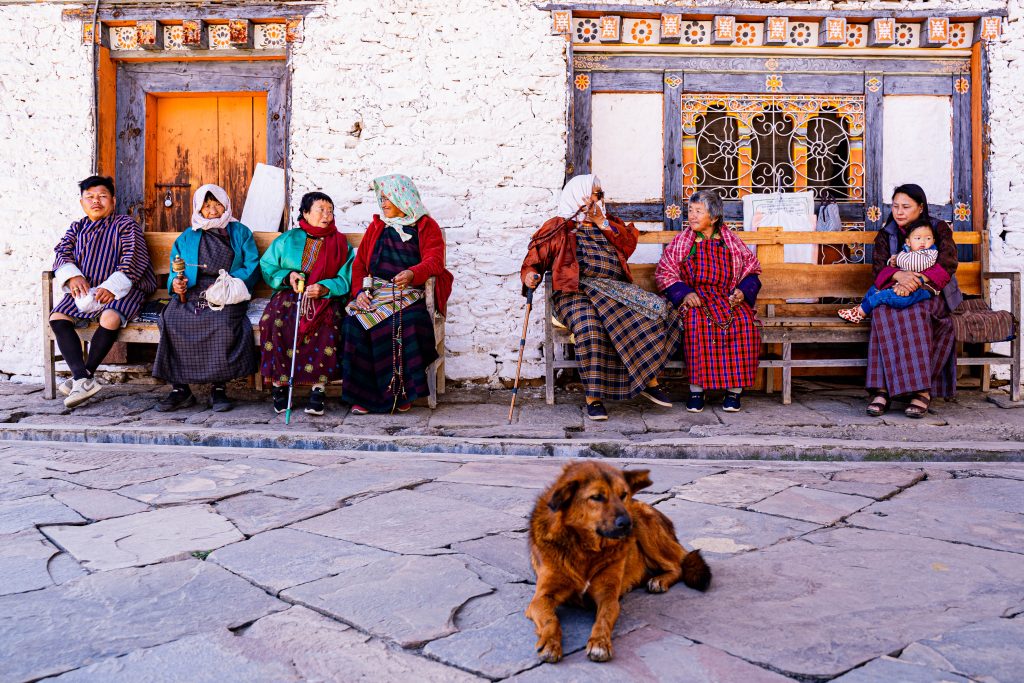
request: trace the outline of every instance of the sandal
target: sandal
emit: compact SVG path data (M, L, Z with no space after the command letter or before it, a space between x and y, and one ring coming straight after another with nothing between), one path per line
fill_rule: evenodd
M845 321L856 324L863 322L866 316L865 314L861 313L859 307L852 307L854 308L841 309L837 312L839 317Z
M907 417L918 419L923 418L929 411L931 399L929 392L915 392L911 398L910 403L904 412Z
M891 400L889 395L884 392L877 392L874 396L866 411L869 416L875 417L879 417L883 415L889 410Z

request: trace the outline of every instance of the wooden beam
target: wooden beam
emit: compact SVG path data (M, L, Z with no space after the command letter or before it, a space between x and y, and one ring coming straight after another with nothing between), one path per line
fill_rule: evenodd
M877 231L837 231L833 232L801 231L786 231L776 228L762 228L756 231L739 231L734 234L750 246L771 245L845 245L872 244L876 238ZM667 244L680 234L675 231L646 231L639 234L639 244ZM959 245L976 245L981 243L981 237L978 232L953 232L954 242ZM806 267L814 267L813 264L802 264Z
M252 22L247 19L233 19L229 21L229 40L232 47L238 49L253 49L254 45L254 28Z
M693 7L686 13L686 17L709 19L715 16L726 15L753 21L762 20L770 16L780 16L805 19L828 17L829 10L817 9L782 8L770 6L764 10L750 7L719 6ZM591 3L549 3L536 8L543 11L560 10L571 10L581 16L586 13L597 15L611 13L627 14L648 18L657 18L666 8L662 5L597 4ZM910 20L924 20L935 15L934 10L902 10L893 8L876 10L844 10L843 14L848 18L868 19L882 16ZM1009 16L1006 8L985 10L965 10L943 11L944 16L960 21L971 20L990 16L1001 17Z

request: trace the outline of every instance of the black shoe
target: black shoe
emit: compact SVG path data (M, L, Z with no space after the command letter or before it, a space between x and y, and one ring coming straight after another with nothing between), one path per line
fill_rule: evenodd
M168 412L193 406L196 402L195 396L189 388L182 389L175 388L154 407L159 412Z
M603 421L608 420L608 413L601 401L595 401L595 402L587 404L586 409L587 416L590 420L599 421Z
M309 396L304 413L311 415L319 416L324 415L326 398L325 390L318 387L312 389Z
M225 412L231 410L235 404L227 397L226 388L222 386L214 386L211 390L211 409L215 412Z
M645 389L639 394L656 405L669 408L673 406L672 402L664 391L658 386L644 388Z
M726 392L726 395L723 401L722 407L725 412L739 412L741 409L740 393L730 392Z
M705 406L705 396L704 392L691 392L689 398L686 403L686 411L694 413L699 413L703 411Z
M273 405L276 414L284 413L288 408L288 386L274 386L272 389Z

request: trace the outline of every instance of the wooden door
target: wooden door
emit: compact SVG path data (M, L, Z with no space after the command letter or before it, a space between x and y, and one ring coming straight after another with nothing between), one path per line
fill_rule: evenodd
M231 200L234 215L240 218L247 190L256 164L267 160L267 93L169 93L147 95L144 229L150 231L180 231L190 224L192 194L202 184L215 183L224 188ZM171 206L165 206L169 198Z

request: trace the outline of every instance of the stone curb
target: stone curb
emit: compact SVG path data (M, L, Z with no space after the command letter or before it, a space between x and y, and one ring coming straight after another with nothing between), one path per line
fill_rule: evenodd
M733 460L757 459L774 460L916 462L1024 462L1024 443L1013 441L882 442L878 441L751 435L666 439L641 442L597 437L590 439L494 439L429 436L352 435L318 432L245 431L241 432L219 429L160 427L69 427L57 424L0 425L0 441L43 441L145 445L159 445L384 452L411 451L441 454L510 455L573 458L619 458Z

